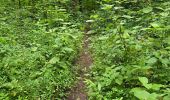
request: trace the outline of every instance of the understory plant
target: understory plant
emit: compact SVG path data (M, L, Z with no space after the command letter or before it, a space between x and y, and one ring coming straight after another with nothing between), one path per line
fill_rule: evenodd
M86 82L88 86L89 91L88 92L90 100L170 100L170 84L169 86L170 78L170 42L170 22L169 18L170 8L170 2L165 0L166 1L158 1L140 0L142 1L134 0L130 1L126 0L123 1L119 0L111 1L113 0L102 0L101 5L101 9L90 17L95 21L93 28L97 33L91 38L94 38L91 46L93 54L94 60L94 64L90 75L92 79L87 79Z
M15 6L7 6L14 2L8 0L1 2L2 4L0 15L0 78L0 100L47 100L51 99L56 100L60 100L64 98L68 90L72 85L75 79L74 61L78 54L79 49L81 46L82 33L79 29L80 26L78 22L72 21L72 18L65 8L54 4L52 1L45 2L41 5L38 0L32 3L21 1L21 6L13 5ZM18 2L13 1L17 4Z

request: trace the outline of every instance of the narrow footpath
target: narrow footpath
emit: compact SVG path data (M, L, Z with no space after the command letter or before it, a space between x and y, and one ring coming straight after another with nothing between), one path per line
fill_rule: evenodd
M74 87L71 90L67 98L67 100L88 100L88 98L87 94L85 90L86 90L86 86L84 82L86 77L85 75L88 71L88 70L92 63L93 62L92 59L89 49L90 40L89 39L89 35L87 34L86 33L90 30L86 29L85 29L83 41L82 47L82 51L80 53L79 57L76 62L76 66L78 66L79 70L79 75L78 80Z

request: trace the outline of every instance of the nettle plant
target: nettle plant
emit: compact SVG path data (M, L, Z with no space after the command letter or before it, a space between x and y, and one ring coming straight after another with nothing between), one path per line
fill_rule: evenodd
M111 4L112 0L104 0L106 4L102 4L102 10L91 16L96 22L94 26L99 26L101 30L96 30L98 32L97 36L94 36L95 39L92 44L92 50L95 61L91 75L92 79L86 81L88 85L89 89L89 93L90 99L105 100L111 100L109 99L118 100L167 100L170 98L170 91L169 86L170 78L169 80L170 67L169 69L170 63L170 39L169 14L170 12L169 7L170 1L156 1L148 2L149 4L145 6L142 2L136 1L115 1ZM133 3L132 7L127 7L126 3L129 4Z

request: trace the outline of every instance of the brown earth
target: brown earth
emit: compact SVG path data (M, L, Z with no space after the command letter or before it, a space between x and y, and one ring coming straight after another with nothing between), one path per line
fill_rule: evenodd
M89 36L86 34L84 36L82 47L83 45L82 50L80 53L80 55L76 62L76 64L79 68L80 70L79 74L79 78L74 87L72 87L66 100L88 100L88 97L86 91L85 92L86 87L84 82L85 78L85 75L87 71L91 65L92 64L92 60L91 55L89 51L89 45L90 41L89 40ZM88 32L84 32L86 33Z

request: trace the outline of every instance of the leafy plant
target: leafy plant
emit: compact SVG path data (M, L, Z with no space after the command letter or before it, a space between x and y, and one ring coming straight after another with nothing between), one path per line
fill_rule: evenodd
M2 11L0 15L0 69L0 99L7 100L25 100L48 99L60 99L66 97L66 92L70 87L73 83L75 78L74 63L73 63L81 47L82 32L79 30L80 24L72 21L69 13L62 7L53 4L54 0L40 2L40 0L35 1L27 0L12 1L6 0L8 1L2 1L3 5L0 9ZM17 4L12 7L12 3ZM19 8L15 7L18 3Z
M169 68L170 64L169 51L169 38L169 17L166 15L169 15L169 1L148 1L144 0L138 1L139 0L125 1L117 0L113 1L109 0L102 0L101 5L101 9L99 10L93 15L90 17L97 23L94 23L93 28L98 34L92 37L93 39L91 48L93 53L93 57L95 62L91 72L91 79L86 81L87 85L88 84L90 100L95 100L93 99L102 100L140 100L159 100L168 98L169 84L169 74L170 70Z

